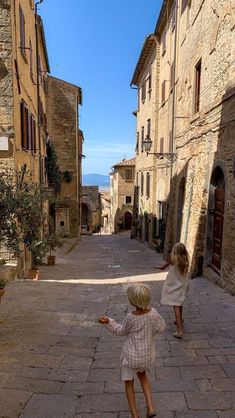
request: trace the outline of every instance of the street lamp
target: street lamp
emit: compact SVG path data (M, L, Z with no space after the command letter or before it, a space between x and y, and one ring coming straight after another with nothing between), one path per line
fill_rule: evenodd
M145 139L144 139L142 144L144 149L148 156L150 154L157 156L156 157L160 159L166 158L170 161L172 162L176 161L177 158L177 154L175 153L167 153L159 152L161 153L150 152L152 147L153 142L149 136L147 135Z

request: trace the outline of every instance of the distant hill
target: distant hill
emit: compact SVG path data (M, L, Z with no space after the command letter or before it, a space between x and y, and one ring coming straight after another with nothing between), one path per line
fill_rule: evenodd
M108 175L95 174L95 173L93 174L87 174L83 175L83 185L86 186L94 186L105 187L109 187L110 181L110 179Z

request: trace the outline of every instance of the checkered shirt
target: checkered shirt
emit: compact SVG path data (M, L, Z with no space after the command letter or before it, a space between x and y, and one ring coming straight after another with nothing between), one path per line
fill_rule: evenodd
M140 315L136 315L129 313L121 324L116 323L113 319L109 318L109 322L106 326L110 331L116 335L126 337L123 346L121 356L121 364L133 368L149 368L154 363L156 355L154 337L157 333L163 332L166 326L164 320L158 312L153 307L148 313Z

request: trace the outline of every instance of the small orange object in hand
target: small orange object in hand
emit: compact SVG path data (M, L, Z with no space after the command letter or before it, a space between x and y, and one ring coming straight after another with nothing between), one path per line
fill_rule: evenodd
M100 322L98 323L104 324L108 324L109 322L109 318L106 316L102 316L100 317L99 317L98 321Z

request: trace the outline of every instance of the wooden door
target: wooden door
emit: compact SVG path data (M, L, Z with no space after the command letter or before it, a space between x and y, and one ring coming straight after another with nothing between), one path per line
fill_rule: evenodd
M124 223L125 230L130 230L132 225L132 214L130 212L126 212L124 216L124 221L125 225Z
M215 189L214 204L214 213L213 236L213 240L212 265L218 269L219 270L221 270L222 244L223 242L223 232L224 210L224 206L225 190L223 189Z

